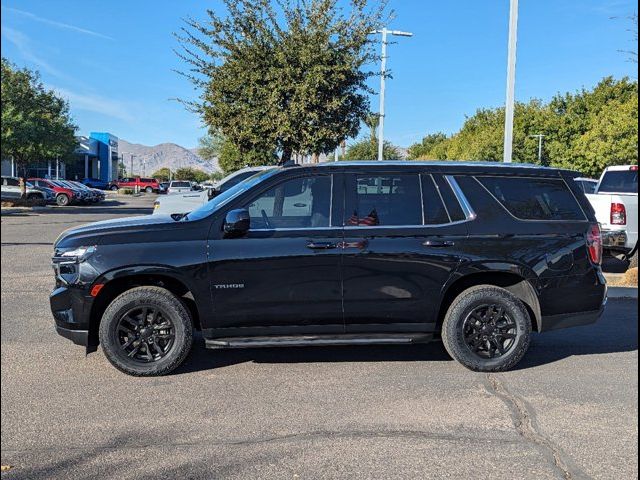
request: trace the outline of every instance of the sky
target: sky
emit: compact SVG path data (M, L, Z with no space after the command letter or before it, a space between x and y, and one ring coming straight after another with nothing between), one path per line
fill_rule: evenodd
M190 99L197 95L190 83L174 71L184 69L184 65L174 52L177 42L174 36L188 16L204 20L206 8L222 9L221 1L113 0L106 2L75 0L1 0L1 54L17 65L39 70L45 84L69 100L74 120L83 136L92 131L107 131L130 142L148 145L170 142L192 148L206 131L196 115L186 110L175 98ZM404 148L433 132L453 133L479 108L502 106L505 98L509 0L389 0L389 7L395 12L389 28L413 32L412 38L399 37L388 48L388 67L393 78L387 80L386 92L385 138ZM533 97L547 100L557 93L593 87L605 75L637 77L637 65L629 62L621 50L635 48L627 16L637 11L637 0L520 0L516 78L516 100L527 101ZM372 111L378 111L378 95L371 96ZM371 85L378 91L378 78Z

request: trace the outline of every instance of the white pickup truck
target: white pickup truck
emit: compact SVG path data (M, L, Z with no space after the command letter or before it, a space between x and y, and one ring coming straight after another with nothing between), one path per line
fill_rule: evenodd
M637 266L638 218L638 165L628 165L624 166L615 166L606 168L601 177L594 194L585 194L595 211L597 219L601 225L604 249L606 253L617 255L621 254L630 260L632 266Z

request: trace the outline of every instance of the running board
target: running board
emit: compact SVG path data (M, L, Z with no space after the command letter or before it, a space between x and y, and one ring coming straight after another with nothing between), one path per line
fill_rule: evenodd
M205 339L205 346L210 349L231 348L289 347L305 346L361 345L426 343L433 339L433 334L418 333L406 334L355 334L333 335L310 335L288 336L266 336L244 337L232 337Z

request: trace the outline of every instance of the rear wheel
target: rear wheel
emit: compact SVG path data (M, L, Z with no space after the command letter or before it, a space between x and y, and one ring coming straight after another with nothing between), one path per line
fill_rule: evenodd
M67 194L61 193L56 196L56 201L57 205L62 206L67 206L70 202L69 196Z
M108 360L118 369L130 375L139 376L158 376L170 373L182 363L189 353L192 345L193 325L190 315L186 307L174 294L163 288L150 286L133 288L121 294L108 306L103 315L99 330L99 339Z
M493 372L509 370L520 361L528 349L531 330L531 321L526 308L520 300L504 289L490 285L481 285L464 290L452 303L445 317L442 329L442 338L446 349L451 356L466 367L474 371Z
M153 188L148 186L148 187L145 188L145 192L147 193L151 193L153 192Z

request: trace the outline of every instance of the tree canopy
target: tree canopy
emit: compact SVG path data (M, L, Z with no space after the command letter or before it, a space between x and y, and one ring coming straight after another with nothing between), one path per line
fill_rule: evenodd
M547 103L537 100L516 104L514 120L513 162L535 163L577 170L586 175L597 177L606 166L637 163L638 155L638 83L625 78L618 80L606 77L590 90L583 89L575 93L557 94ZM450 136L439 134L428 134L421 142L410 147L409 154L411 159L437 159L502 161L504 118L504 108L479 109L474 115L466 119L460 131ZM538 162L538 139L531 135L544 134L542 162Z
M168 181L171 177L171 172L169 168L168 167L164 167L159 169L152 174L152 177L161 181Z
M181 168L178 168L175 172L174 178L178 180L186 180L198 182L198 183L206 181L210 179L210 174L207 173L201 170L189 167L185 167Z
M17 166L21 176L25 176L27 165L32 162L44 159L65 158L72 154L77 145L75 134L77 128L73 123L69 113L69 104L53 91L45 88L40 79L38 73L25 68L19 69L2 57L1 64L1 89L2 93L1 112L1 133L0 152L3 158L12 157Z
M374 74L365 68L375 57L370 32L380 27L384 4L371 8L366 0L349 0L349 14L343 14L337 0L283 1L275 3L265 0L223 0L227 11L224 15L208 9L206 23L189 18L178 37L183 49L178 55L190 66L188 72L183 72L194 84L200 93L199 98L187 105L199 114L209 128L220 132L236 151L240 159L233 162L250 165L271 160L273 152L280 152L280 162L287 162L294 153L315 154L332 152L344 139L358 135L361 120L369 111L367 79Z

